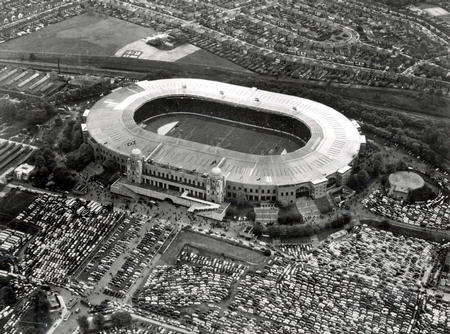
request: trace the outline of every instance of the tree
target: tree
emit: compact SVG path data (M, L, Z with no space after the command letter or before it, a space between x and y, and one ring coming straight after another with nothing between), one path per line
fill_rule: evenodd
M62 189L65 190L71 190L75 185L77 181L72 175L72 172L64 166L59 166L55 168L53 175L54 182Z
M16 297L14 290L10 287L12 286L7 285L7 286L2 287L0 291L1 304L2 304L5 306L11 306L15 304L17 300Z
M60 127L64 124L63 123L62 119L58 116L57 116L54 121L55 128L56 127Z
M46 167L51 171L53 171L56 166L56 162L55 155L54 151L48 148L44 148L41 152L46 161Z
M94 161L94 153L91 146L85 143L83 143L78 149L74 151L69 153L66 157L66 162L68 167L76 170L80 170L90 163L90 162Z
M39 153L41 152L37 153L31 157L31 163L37 167L45 167L46 163L46 162L45 158Z
M29 324L33 327L31 333L44 333L46 328L50 321L50 305L48 301L46 293L41 289L36 289L30 297L30 306L26 312L22 317L21 321L25 324ZM29 331L24 331L27 333Z
M390 174L394 172L395 172L397 167L395 163L391 162L386 165L386 172Z
M69 139L63 137L59 143L59 146L61 150L65 153L67 153L71 151L72 149L72 145Z
M75 123L75 121L73 120L69 120L66 125L66 126L63 131L63 136L69 140L73 139L72 138L72 130Z
M103 161L102 165L105 170L115 170L117 165L115 161L111 158L108 158Z
M358 172L358 180L361 187L365 188L368 184L370 180L369 174L368 174L366 170L362 169L362 170Z
M263 228L261 224L259 223L255 223L253 227L253 232L256 237L260 237L263 233Z
M82 317L78 317L77 321L80 328L82 332L83 333L87 333L89 329L89 323L86 316L80 316Z
M16 114L17 108L17 103L6 98L2 98L1 100L0 98L0 116L2 116L5 120L10 121L14 119Z
M103 328L105 323L105 319L103 315L101 314L96 314L95 316L94 314L93 321L94 327L98 330L104 329Z
M384 160L381 153L376 153L371 160L372 165L373 169L373 173L371 173L372 177L375 177L386 172L386 168L385 165Z
M83 142L83 137L80 123L78 123L74 125L72 131L72 150L78 149Z
M351 213L349 210L344 210L342 211L342 215L343 223L345 224L350 223L352 218Z
M359 190L360 188L359 182L358 178L356 174L351 174L349 178L348 183L347 183L349 187L355 190Z
M280 225L276 224L278 225L272 225L267 227L266 232L270 237L276 237L280 236L280 230L281 232Z
M408 166L407 165L403 160L399 160L396 165L396 170L399 171L406 170Z
M253 209L251 210L247 213L247 219L251 221L254 221L256 217L254 210Z
M125 327L130 325L132 320L131 316L129 313L125 312L118 312L111 315L111 319L114 326L119 327Z
M41 188L45 187L45 184L46 186L48 179L49 174L50 176L50 172L47 167L43 166L39 168L38 167L34 170L31 176L31 177L34 181L34 185Z

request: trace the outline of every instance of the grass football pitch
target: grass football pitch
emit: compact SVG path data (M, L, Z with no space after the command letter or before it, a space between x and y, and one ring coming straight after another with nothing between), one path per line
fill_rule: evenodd
M293 137L262 129L251 126L241 125L236 123L214 119L205 116L188 114L178 113L160 116L151 119L146 122L146 129L153 132L157 132L158 128L169 123L178 122L176 127L174 127L165 135L208 145L215 146L244 153L263 155L279 155L285 150L289 153L299 148L304 145Z

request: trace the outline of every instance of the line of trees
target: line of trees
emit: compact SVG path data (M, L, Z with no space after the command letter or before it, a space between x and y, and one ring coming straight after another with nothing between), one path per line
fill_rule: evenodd
M81 129L81 123L78 121L71 120L67 122L67 123L62 133L62 137L58 145L62 152L66 153L66 165L70 168L76 170L80 170L94 160L94 153L91 147L87 144L83 142L83 137Z
M114 327L116 328L127 327L131 325L132 319L131 315L127 312L118 312L111 314L111 319L107 321L104 315L99 313L95 314L92 318L92 323L88 320L87 316L82 316L77 319L78 324L83 334L84 333L88 333L100 331L106 328Z
M276 224L267 226L263 233L268 235L273 238L282 237L305 237L312 236L324 230L329 229L342 227L351 221L351 216L348 211L344 211L334 219L330 221L323 222L317 223L312 223L289 225L284 225Z
M73 170L78 171L82 169L95 159L93 149L87 144L83 142L83 137L81 129L81 125L79 121L70 120L66 124L65 128L63 129L61 138L57 145L65 155L63 161L58 161L54 151L52 149L55 138L53 138L49 141L44 141L40 149L33 153L28 162L36 167L31 176L35 186L42 188L53 185L62 190L71 190L77 182L77 178Z
M54 186L63 190L71 190L77 182L77 179L73 172L67 168L64 164L56 162L55 153L48 148L36 150L29 159L28 162L36 167L31 176L34 186L41 188L48 186L50 181L54 181Z
M9 306L13 306L17 301L16 295L14 290L9 284L4 286L0 289L0 304L4 307Z
M440 167L445 166L442 157L450 159L450 125L448 119L436 120L428 118L421 118L392 110L378 108L342 97L342 95L318 88L313 89L298 85L294 86L281 84L276 85L270 82L247 80L246 84L255 86L259 88L307 98L320 102L332 107L341 112L346 116L362 122L362 131L372 133L401 145L432 164ZM437 108L444 109L450 107L448 99L429 94L419 93L416 99L423 109Z
M75 150L80 147L83 141L83 137L81 129L81 123L74 120L69 120L66 124L65 128L63 130L61 139L58 144L63 153L68 153Z
M30 298L30 306L27 310L22 316L20 322L21 332L25 334L44 334L47 330L51 323L50 312L50 305L47 298L46 294L42 289L38 289L33 292Z
M0 98L0 115L4 121L8 122L21 121L25 121L27 125L31 126L44 123L51 117L56 114L55 108L50 104L43 102L35 100L34 101L28 100L23 100L21 101L13 99L5 98Z

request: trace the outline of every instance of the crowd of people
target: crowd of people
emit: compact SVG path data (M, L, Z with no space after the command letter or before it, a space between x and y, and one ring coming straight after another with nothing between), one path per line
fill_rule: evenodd
M435 199L424 202L411 204L405 204L400 201L385 195L383 191L379 190L376 190L366 198L362 200L362 204L370 211L375 214L381 215L402 223L440 230L446 230L450 229L450 205L446 196L440 195Z

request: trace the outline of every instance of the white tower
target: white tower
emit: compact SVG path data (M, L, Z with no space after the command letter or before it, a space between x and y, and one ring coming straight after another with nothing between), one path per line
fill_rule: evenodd
M206 199L213 202L217 203L221 203L224 201L225 183L225 179L219 167L215 167L211 169L210 173L207 178L206 185Z
M128 181L135 183L141 184L142 182L143 157L142 151L137 148L133 149L127 161L127 177Z

